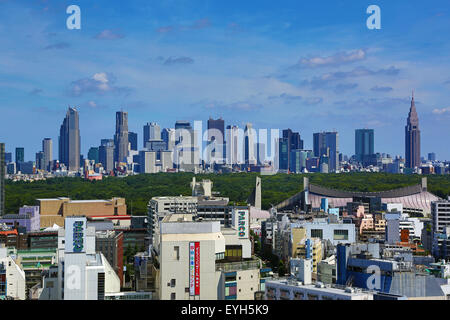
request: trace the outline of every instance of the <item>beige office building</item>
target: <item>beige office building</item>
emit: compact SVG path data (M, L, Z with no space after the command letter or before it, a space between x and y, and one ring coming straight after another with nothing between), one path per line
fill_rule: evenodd
M37 199L37 204L40 208L40 227L43 228L50 227L56 224L61 227L63 227L65 217L74 216L84 216L88 217L95 216L102 216L125 215L127 214L127 208L124 198L113 198L110 200L72 200L69 198L65 198L42 199Z

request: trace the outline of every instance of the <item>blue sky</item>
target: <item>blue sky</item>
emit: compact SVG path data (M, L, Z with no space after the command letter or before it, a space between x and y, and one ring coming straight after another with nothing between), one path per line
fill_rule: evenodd
M54 138L54 156L58 153L57 142L60 126L68 106L77 106L80 112L82 153L86 154L90 146L98 146L101 138L110 138L114 135L115 112L121 109L129 112L129 129L139 134L139 146L142 146L142 127L146 122L156 121L163 127L173 127L176 120L207 120L209 116L223 117L227 124L242 125L251 121L256 128L290 128L301 133L307 148L312 148L312 132L338 130L340 137L340 151L348 155L354 154L354 130L360 128L375 128L375 151L404 156L404 130L413 88L420 121L423 157L429 152L436 152L438 160L450 159L450 44L448 40L450 29L450 6L447 0L429 2L400 0L392 1L211 1L201 0L143 1L79 1L49 0L34 1L0 0L0 141L5 141L8 152L19 146L25 147L26 160L33 160L45 137ZM81 30L67 30L66 25L66 7L76 3L81 9ZM369 30L366 26L366 9L371 3L381 7L381 30Z

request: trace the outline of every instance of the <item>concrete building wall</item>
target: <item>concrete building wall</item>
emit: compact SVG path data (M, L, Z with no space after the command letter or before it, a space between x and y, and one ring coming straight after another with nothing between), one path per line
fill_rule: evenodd
M41 228L50 227L55 223L60 226L64 226L64 218L68 216L78 216L82 215L87 216L126 215L127 211L126 203L124 198L114 198L110 200L87 200L78 201L67 198L57 198L55 199L38 199L37 202L39 206L41 216L40 219L40 224Z

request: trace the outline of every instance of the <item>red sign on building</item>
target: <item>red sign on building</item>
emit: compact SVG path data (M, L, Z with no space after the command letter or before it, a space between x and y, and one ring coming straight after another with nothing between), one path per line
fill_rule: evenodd
M195 295L200 295L200 244L199 242L195 242Z

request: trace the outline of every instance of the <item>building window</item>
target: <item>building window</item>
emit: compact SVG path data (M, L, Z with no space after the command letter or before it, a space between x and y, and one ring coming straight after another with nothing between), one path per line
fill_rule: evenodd
M171 300L176 300L176 293L171 293Z
M311 229L311 238L318 238L323 239L323 230L321 229Z
M176 285L176 279L171 279L170 285L172 286L170 287L175 287Z
M173 253L174 257L172 257L176 260L179 260L180 259L179 250L179 246L174 246L174 250Z
M348 240L348 230L334 230L334 240Z

